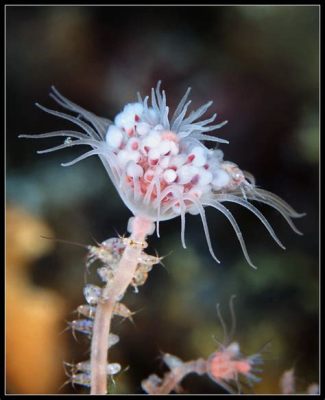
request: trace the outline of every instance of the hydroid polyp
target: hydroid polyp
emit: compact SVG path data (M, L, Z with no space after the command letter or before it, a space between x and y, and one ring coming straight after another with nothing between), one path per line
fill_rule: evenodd
M235 218L224 203L235 203L251 211L262 223L279 246L285 248L265 217L250 201L256 201L270 206L277 210L297 234L301 234L291 219L306 215L297 212L281 198L270 192L256 187L253 175L240 169L235 163L224 160L223 152L219 148L211 149L206 147L203 142L229 143L209 133L225 125L227 121L214 124L217 114L205 119L201 119L212 104L212 100L195 110L188 112L191 101L188 98L190 91L189 87L170 118L165 91L160 89L161 81L156 88L151 90L151 106L147 95L144 100L138 92L137 102L127 104L113 121L97 116L72 102L63 96L53 87L50 96L61 106L69 111L72 115L47 108L37 104L42 110L55 116L67 120L81 128L82 132L71 130L58 131L35 135L19 135L25 138L42 138L65 137L63 144L37 152L43 154L73 146L86 145L92 149L71 161L60 165L70 166L93 155L99 156L111 180L123 201L135 216L142 217L155 223L153 227L159 237L159 222L181 216L181 242L186 249L185 236L186 213L200 215L209 250L213 258L218 262L211 243L205 211L205 207L211 207L219 211L228 219L236 233L247 262L255 268L248 254L241 231Z

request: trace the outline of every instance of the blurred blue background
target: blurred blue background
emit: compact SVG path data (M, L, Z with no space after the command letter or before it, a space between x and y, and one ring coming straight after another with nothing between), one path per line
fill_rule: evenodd
M60 167L60 163L73 159L81 150L74 148L46 155L37 155L36 150L60 143L54 139L33 141L17 138L21 133L40 133L72 127L69 123L46 114L34 106L35 102L57 109L57 105L47 96L53 83L67 98L98 115L113 119L125 104L135 100L137 90L146 95L160 79L170 106L175 107L189 85L192 89L193 108L213 99L212 113L217 111L219 120L229 120L228 124L217 132L218 136L230 140L230 145L221 145L226 159L253 173L258 185L281 196L299 212L306 212L307 216L295 221L305 236L296 236L277 212L261 205L260 209L270 221L287 250L283 251L275 245L263 226L245 209L229 205L242 229L251 259L259 268L256 272L246 262L235 234L224 217L213 210L207 210L212 243L221 264L216 264L209 254L199 217L188 216L186 236L188 249L184 250L180 242L180 221L176 219L161 224L161 238L151 236L149 252L167 256L164 260L165 267L155 267L139 294L129 293L124 302L134 310L140 310L135 317L135 327L127 321L120 324L116 320L113 330L122 340L111 352L111 359L130 369L118 376L112 390L118 393L143 393L139 383L150 374L163 372L160 351L172 353L186 360L209 356L218 346L212 336L222 338L222 330L216 314L216 303L220 303L226 319L229 315L228 305L231 294L236 294L237 329L235 337L245 354L252 354L271 340L271 348L266 354L262 382L255 386L254 393L279 393L279 378L286 368L296 367L297 393L304 392L309 383L318 381L318 370L319 182L319 8L315 6L137 6L6 6L6 184L7 210L22 210L48 227L53 237L88 244L124 233L130 213L122 203L98 158L91 158L69 168ZM65 328L65 321L75 318L71 313L83 300L85 249L54 242L52 249L31 262L24 279L31 291L48 290L65 302L57 334ZM64 332L65 350L56 352L59 360L56 380L40 390L37 373L32 387L30 378L26 380L15 357L19 355L16 347L6 349L16 367L7 370L7 393L84 393L83 388L59 387L66 379L61 362L87 360L88 342L82 338L76 343L69 332ZM184 389L191 393L223 393L222 389L208 379L193 376L184 380ZM23 220L7 218L7 246L12 246L19 230L26 226ZM32 246L42 246L41 229ZM7 270L14 267L7 250ZM23 358L27 364L38 370L32 359ZM86 278L95 283L95 274ZM25 335L16 328L14 335Z

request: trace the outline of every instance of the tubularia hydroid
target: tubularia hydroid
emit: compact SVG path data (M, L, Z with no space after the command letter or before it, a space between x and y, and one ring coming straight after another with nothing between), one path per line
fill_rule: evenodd
M151 90L151 105L147 95L143 100L139 93L137 101L126 105L113 121L99 117L75 104L61 95L56 89L52 88L51 97L64 108L70 111L73 115L49 109L37 104L44 111L69 121L78 126L83 131L65 130L33 135L19 135L26 138L42 138L65 137L63 144L37 152L42 154L78 145L88 145L92 149L62 166L70 166L92 155L99 156L110 178L123 201L133 214L128 223L129 237L110 238L95 246L86 246L88 252L86 264L87 269L94 263L100 263L97 273L105 287L87 284L84 289L84 296L87 304L80 305L77 310L83 317L69 323L70 328L91 338L91 358L71 366L70 382L91 388L91 394L107 394L107 379L122 370L119 364L108 362L108 349L119 341L119 337L111 332L111 319L116 315L131 319L133 313L121 302L129 285L135 288L144 284L153 265L160 263L161 257L147 255L144 250L147 246L145 239L156 230L159 237L159 222L181 216L181 241L185 249L185 222L187 213L200 215L209 250L214 259L219 262L212 249L204 207L210 206L224 214L233 226L239 240L247 262L254 267L250 259L239 227L234 217L223 203L230 202L238 204L250 210L264 225L274 240L283 248L272 227L263 215L249 200L255 200L273 207L281 214L296 233L301 234L291 220L302 216L276 195L256 187L254 177L249 173L242 170L234 163L223 159L223 153L219 148L210 149L204 146L203 141L229 143L225 140L211 135L211 131L221 128L227 121L213 125L216 115L201 119L213 102L209 102L189 113L189 88L170 117L165 92L161 90L159 81L156 88ZM224 380L232 380L244 372L251 380L255 377L252 372L255 358L242 359L235 343L216 353L209 361L208 374L218 380L222 379L219 367L225 359L232 368ZM203 363L195 364L200 374Z
M238 204L250 210L264 225L272 237L280 247L284 248L270 224L263 215L249 200L267 204L278 211L297 234L302 234L295 226L291 218L303 217L283 200L274 194L256 187L253 175L240 169L235 163L224 160L221 149L209 149L202 142L206 141L228 143L228 141L213 136L208 133L225 125L227 121L214 125L210 124L216 119L217 113L206 119L200 119L212 104L211 100L194 111L188 113L190 87L186 92L170 118L165 92L160 89L161 82L158 82L156 89L151 91L151 106L148 105L149 95L143 99L139 93L137 102L127 104L113 121L97 116L75 104L63 96L53 87L50 95L57 103L77 116L67 114L49 109L38 104L39 108L55 116L68 120L81 128L84 132L70 131L59 131L36 135L19 135L26 138L46 138L62 136L66 138L63 144L37 152L42 154L78 145L88 145L92 149L70 162L61 165L70 166L92 155L98 155L103 163L110 178L125 204L135 216L140 216L156 223L157 234L159 237L159 222L181 216L181 241L185 249L185 225L186 213L200 215L209 250L213 258L218 262L212 247L204 208L210 206L223 213L232 225L238 238L247 261L251 266L255 267L249 257L241 231L232 213L222 203L229 202Z

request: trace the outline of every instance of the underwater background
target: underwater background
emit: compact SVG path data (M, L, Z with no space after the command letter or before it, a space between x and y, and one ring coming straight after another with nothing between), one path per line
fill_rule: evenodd
M306 216L294 221L305 236L296 236L279 213L268 207L255 203L267 218L286 247L285 252L275 244L261 223L248 210L229 204L242 230L251 259L258 268L257 272L247 264L235 234L227 220L213 209L206 209L213 249L222 264L217 264L209 253L199 216L187 215L186 250L181 247L179 218L160 224L160 240L155 234L149 238L148 253L164 256L164 266L155 266L137 295L130 289L123 302L133 311L135 324L113 320L113 332L120 336L120 342L110 350L110 360L130 369L119 374L109 389L114 393L143 393L140 382L151 374L163 375L161 352L175 354L185 361L208 356L216 350L224 334L215 308L220 303L226 323L230 325L229 301L232 294L236 294L235 309L237 321L235 336L244 354L250 355L263 349L264 364L260 382L253 389L242 387L245 393L280 393L279 380L285 370L295 367L297 393L303 393L311 382L319 382L319 18L319 7L310 6L6 6L6 360L6 393L88 393L86 389L68 384L59 388L67 379L62 363L82 361L88 359L89 341L76 333L78 343L67 328L67 322L77 318L73 311L84 302L82 291L85 281L99 283L94 267L87 275L85 268L86 249L41 238L45 236L87 244L93 244L126 232L127 221L131 214L121 201L98 157L88 159L74 166L63 168L60 163L71 160L84 150L74 148L39 156L35 151L59 143L56 139L36 140L17 139L19 134L40 133L73 127L69 123L45 113L34 106L35 101L54 109L60 109L48 95L52 84L66 97L95 114L111 119L129 102L135 101L137 90L146 96L160 79L170 107L174 107L190 85L193 108L210 100L214 101L209 114L218 113L217 121L229 120L228 124L216 132L217 136L231 141L229 145L220 145L227 159L256 176L257 185L280 196L299 212L307 212ZM189 393L224 393L223 389L206 377L192 376L183 381L184 390Z

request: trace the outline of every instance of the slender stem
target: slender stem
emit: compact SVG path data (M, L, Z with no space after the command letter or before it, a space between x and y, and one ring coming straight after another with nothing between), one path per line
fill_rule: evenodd
M96 314L94 322L91 349L91 394L107 394L107 377L108 349L108 341L113 310L115 303L120 301L132 280L138 263L138 259L143 249L136 243L143 242L148 234L152 232L152 222L140 217L135 217L132 226L132 232L127 243L113 279L103 289L101 301L97 304ZM137 242L132 244L131 240Z
M177 388L185 376L191 373L195 373L199 375L203 375L207 372L206 361L202 358L196 360L183 363L176 367L172 368L172 370L165 374L163 379L158 385L151 381L150 377L146 380L142 382L142 386L145 391L150 395L157 394L168 394L177 389Z

